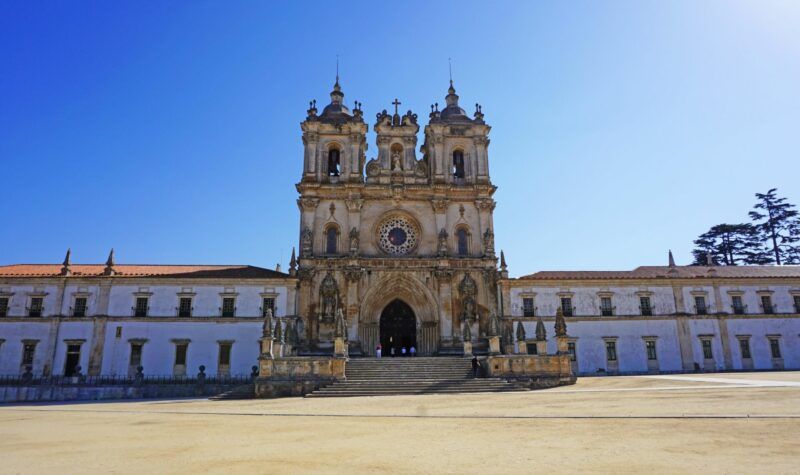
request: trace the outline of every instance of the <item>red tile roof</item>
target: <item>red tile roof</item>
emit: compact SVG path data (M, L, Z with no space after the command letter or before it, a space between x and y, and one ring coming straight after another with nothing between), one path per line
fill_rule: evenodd
M785 266L717 266L713 267L701 266L641 266L631 271L542 271L520 277L520 279L555 280L582 280L605 279L647 279L670 278L707 278L711 277L726 278L800 278L800 266L792 265Z
M284 278L289 277L287 274L264 268L245 265L115 265L116 277L146 277L213 278ZM17 264L13 265L0 266L0 277L56 277L61 275L62 264ZM86 265L76 264L70 266L72 277L88 277L103 276L105 264L92 264Z

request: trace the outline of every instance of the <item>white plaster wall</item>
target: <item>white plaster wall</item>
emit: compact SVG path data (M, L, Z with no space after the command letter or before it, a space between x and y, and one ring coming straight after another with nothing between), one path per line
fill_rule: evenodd
M800 318L764 318L762 319L729 319L727 324L730 343L732 351L732 363L735 369L742 369L742 359L737 335L750 335L750 350L754 369L773 369L770 346L766 335L780 335L780 342L782 358L786 369L800 369Z
M1 286L5 290L10 290L14 295L10 298L8 317L19 316L27 316L27 312L26 308L29 304L29 294L35 291L33 289L40 289L47 294L44 299L44 311L43 316L48 316L58 314L62 304L59 300L59 285L38 285L16 284L9 286Z
M635 286L605 287L543 287L531 286L529 287L514 287L510 289L511 295L511 316L523 316L522 299L524 294L535 293L535 305L537 309L537 315L548 316L553 316L560 305L560 292L572 292L576 316L587 315L600 315L600 301L599 292L613 292L612 303L615 308L615 315L624 316L635 316L640 315L640 304L638 292L652 292L651 301L655 315L675 313L675 305L671 287L658 287L654 286L646 287Z
M724 369L724 356L719 328L717 320L712 318L704 318L700 319L689 319L688 323L690 334L690 339L693 350L694 362L698 364L700 368L704 368L704 357L700 335L713 335L712 342L712 350L716 369L720 370Z
M23 348L22 340L27 339L39 340L34 357L33 374L41 374L47 358L46 346L49 338L50 322L36 319L26 323L0 321L0 338L6 341L0 345L0 375L15 375L20 374Z
M87 308L86 315L90 316L98 314L99 286L95 285L66 285L64 293L63 304L61 307L61 315L69 316L73 315L71 309L74 308L75 293L88 293L87 300Z
M790 291L796 290L796 287L785 285L740 285L732 286L719 286L722 296L724 312L732 313L732 301L728 291L740 291L744 292L742 299L747 308L746 313L751 314L758 314L763 312L760 298L758 291L766 290L771 291L772 303L777 306L777 313L795 313L794 303Z
M73 322L62 322L55 337L57 342L52 371L52 375L63 375L65 370L66 354L67 345L64 340L86 340L81 344L80 362L81 370L84 375L88 374L89 356L91 351L93 328L93 322L89 321L75 321Z
M148 339L143 348L142 363L145 375L172 375L175 356L175 345L171 339L190 339L187 355L187 375L197 375L199 365L206 365L206 375L215 375L218 368L218 340L235 340L232 347L230 374L249 375L251 366L256 365L259 354L259 339L261 335L261 321L245 322L199 322L195 321L177 322L135 321L109 321L107 330L102 374L127 375L130 355L130 339ZM116 337L116 327L122 327L121 337Z
M707 313L711 314L716 312L716 307L717 303L714 291L713 286L706 286L699 285L695 286L686 286L681 289L685 308L680 311L692 314L696 314L695 301L693 292L704 292L706 303Z

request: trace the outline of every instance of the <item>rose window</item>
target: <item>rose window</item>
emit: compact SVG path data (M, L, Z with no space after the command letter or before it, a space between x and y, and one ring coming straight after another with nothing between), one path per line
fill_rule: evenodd
M401 255L409 253L416 247L418 237L416 227L404 217L399 216L386 219L378 228L378 240L381 249L388 254L393 255Z

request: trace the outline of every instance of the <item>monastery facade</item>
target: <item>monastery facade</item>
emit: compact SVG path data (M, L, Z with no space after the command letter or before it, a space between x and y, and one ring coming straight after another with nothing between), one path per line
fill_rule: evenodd
M282 351L301 356L332 355L337 337L345 341L349 357L373 357L379 344L385 354L414 346L419 355L463 355L466 340L477 355L489 352L489 336L500 336L502 353L537 353L536 341L555 334L556 313L563 314L567 327L568 351L576 374L681 372L699 370L800 369L800 266L705 267L676 265L670 253L668 264L617 272L542 272L510 279L504 256L495 251L493 219L495 186L490 179L488 151L490 129L478 104L471 117L461 108L452 81L442 109L432 106L420 145L418 116L410 111L401 115L396 99L393 114L384 110L376 116L377 156L367 161L366 125L360 103L348 109L337 78L329 103L320 113L313 100L301 125L304 150L299 192L298 256L293 254L288 273L251 266L188 266L116 264L113 251L104 265L73 265L69 251L62 264L0 266L0 375L76 375L133 375L141 368L145 375L188 375L204 365L207 374L248 375L260 360L265 316L272 315ZM548 338L547 353L557 354L556 339Z

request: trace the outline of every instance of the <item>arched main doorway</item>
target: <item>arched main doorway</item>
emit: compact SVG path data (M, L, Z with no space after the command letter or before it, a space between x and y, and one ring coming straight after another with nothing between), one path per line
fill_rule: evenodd
M400 350L403 346L408 350L412 346L417 347L416 317L411 307L400 299L395 299L388 304L381 313L380 322L380 342L383 349L383 354L387 356L391 354L390 348L395 347L395 355L400 355Z

